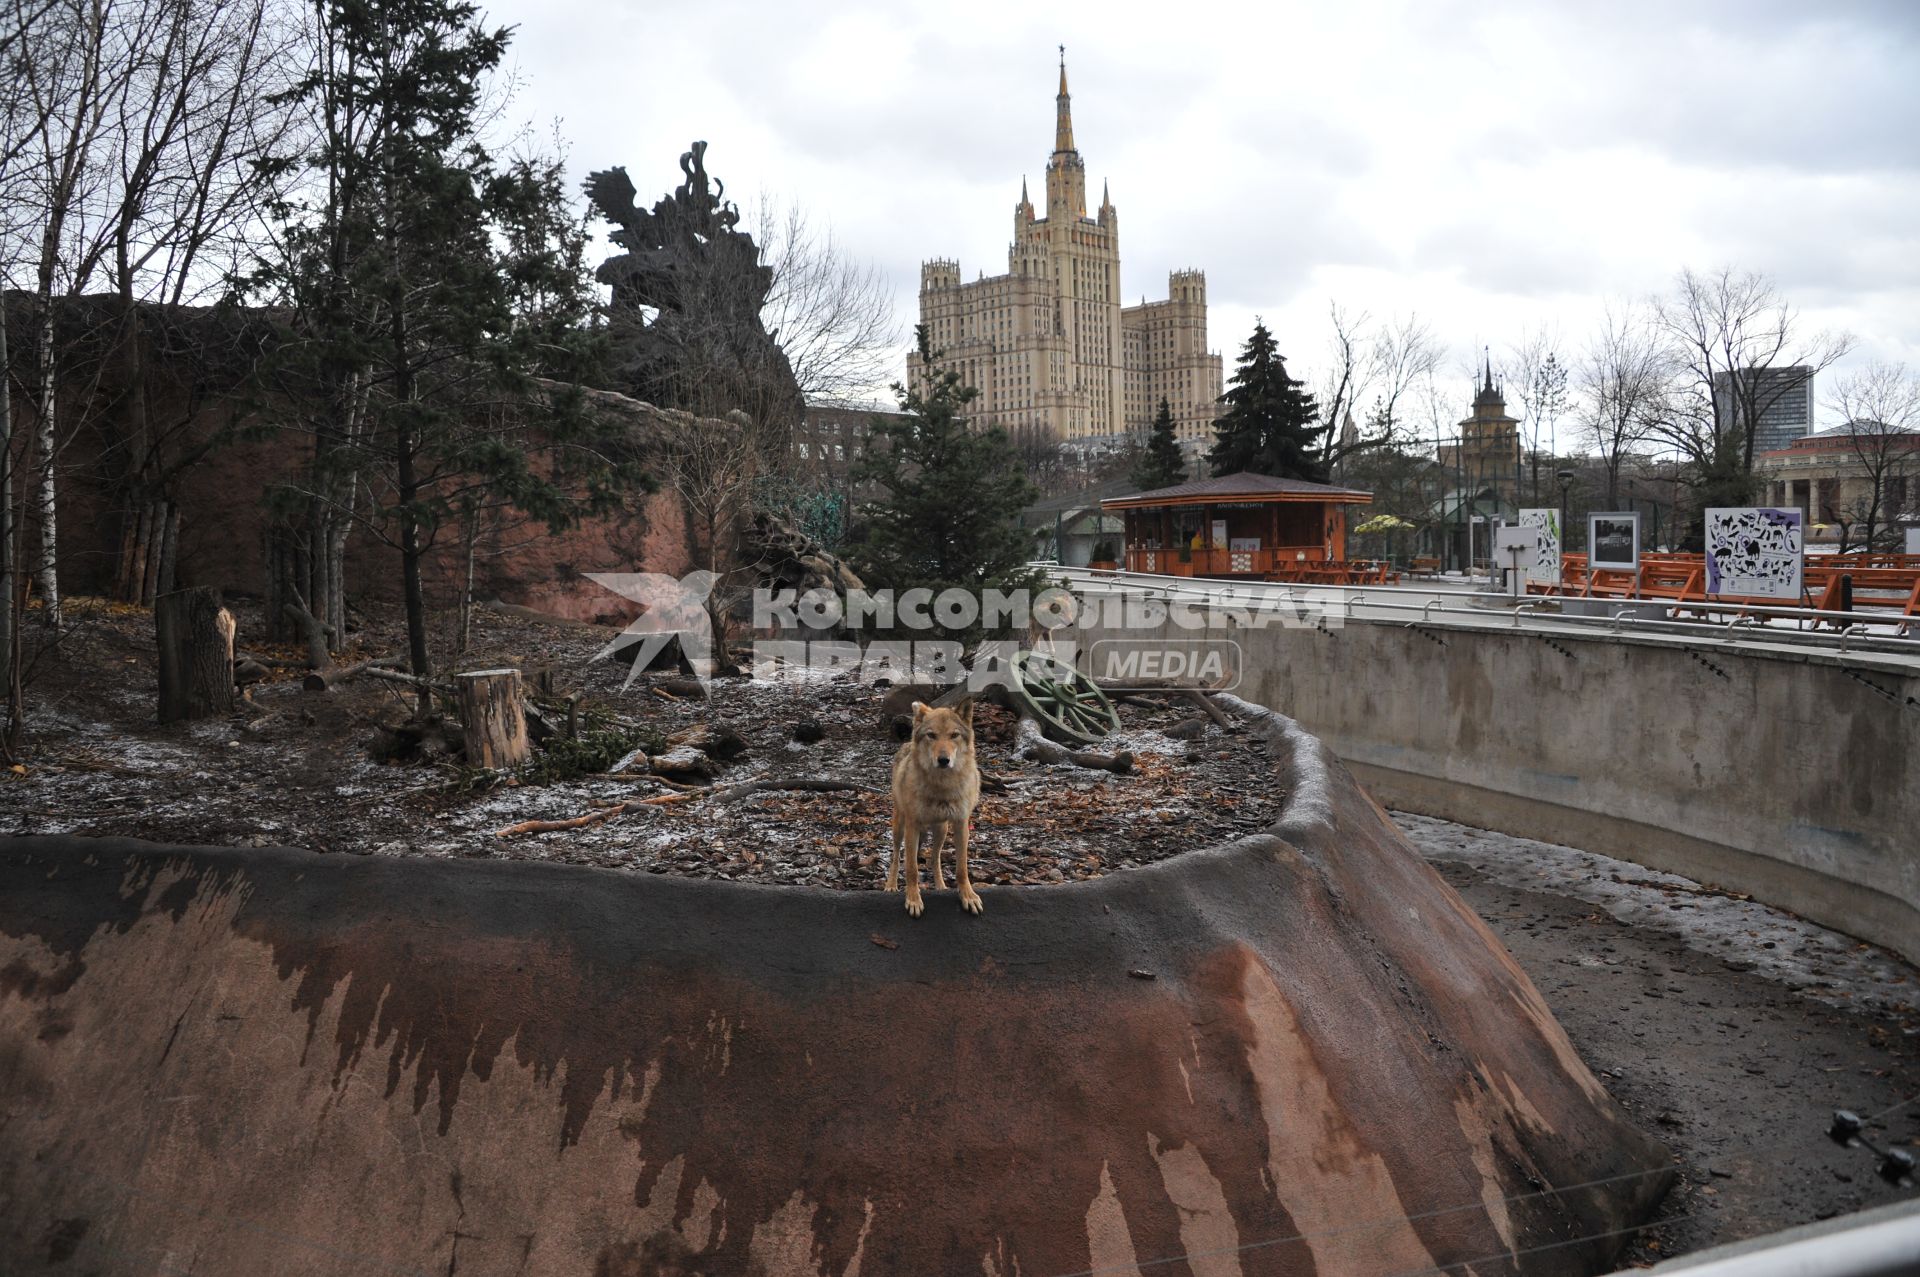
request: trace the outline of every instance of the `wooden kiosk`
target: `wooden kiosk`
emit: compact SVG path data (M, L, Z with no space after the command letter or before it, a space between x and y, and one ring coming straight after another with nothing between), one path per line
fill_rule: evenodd
M1372 504L1371 492L1248 473L1239 473L1103 500L1102 509L1121 515L1125 528L1124 568L1128 571L1187 577L1289 581L1342 584L1384 580L1384 565L1350 563L1346 558L1346 506Z

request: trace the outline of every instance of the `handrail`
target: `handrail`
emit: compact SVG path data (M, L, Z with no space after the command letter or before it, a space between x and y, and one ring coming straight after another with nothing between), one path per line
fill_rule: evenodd
M1608 617L1546 613L1562 630L1601 629L1612 636L1633 633L1669 635L1699 641L1920 657L1920 636L1875 633L1866 622L1898 628L1912 621L1898 612L1842 612L1812 608L1670 600L1644 600L1668 611L1735 613L1731 621L1683 620L1664 615L1652 619L1623 608ZM1417 587L1377 586L1357 600L1335 586L1314 586L1310 590L1341 590L1343 615L1353 619L1356 606L1379 612L1419 612L1419 623L1432 624L1435 616L1471 618L1471 628L1484 628L1491 622L1486 609L1455 607ZM1169 579L1152 573L1102 573L1081 583L1093 588L1122 588L1169 601L1220 603L1227 582L1212 590L1190 578ZM1293 583L1232 582L1246 592L1231 595L1233 605L1256 604L1262 594L1290 602L1299 600ZM1770 628L1760 623L1765 616L1826 622L1831 629ZM1555 596L1543 596L1516 608L1512 628L1522 629L1519 611L1537 621ZM1425 594L1419 603L1394 601L1395 593ZM1086 576L1082 570L1046 565L1051 571Z

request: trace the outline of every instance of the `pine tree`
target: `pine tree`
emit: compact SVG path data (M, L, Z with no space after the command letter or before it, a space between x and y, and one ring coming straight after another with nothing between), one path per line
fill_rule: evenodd
M606 507L639 478L630 464L613 462L575 382L592 364L591 287L581 261L585 241L569 215L558 162L496 163L483 144L484 86L503 60L511 30L486 28L477 6L460 0L320 0L314 16L325 36L312 70L291 95L317 111L350 100L359 133L351 145L331 133L278 163L320 199L288 199L277 209L285 255L263 263L255 283L290 304L299 337L280 376L307 389L316 408L316 452L303 494L398 549L412 671L430 673L423 569L441 528L502 506L560 528L582 511ZM337 193L343 176L351 178L352 199Z
M1163 397L1152 425L1146 450L1130 473L1129 480L1142 491L1150 491L1183 483L1188 478L1183 454L1176 440L1169 402Z
M1005 429L976 427L965 417L966 405L978 394L953 372L939 370L924 325L915 326L916 341L930 380L923 394L895 385L905 416L873 420L867 449L854 469L854 484L877 484L886 495L865 507L866 536L854 550L854 559L868 585L895 590L960 588L970 591L1037 588L1038 576L1027 568L1032 546L1018 519L1022 509L1035 499L1036 491L1023 474L1018 455ZM974 637L975 629L950 637Z
M1318 423L1318 405L1301 381L1290 378L1271 332L1257 319L1255 330L1242 352L1229 389L1221 398L1227 409L1215 422L1216 441L1208 456L1215 476L1244 472L1325 483L1328 475L1318 458L1317 442L1329 427Z

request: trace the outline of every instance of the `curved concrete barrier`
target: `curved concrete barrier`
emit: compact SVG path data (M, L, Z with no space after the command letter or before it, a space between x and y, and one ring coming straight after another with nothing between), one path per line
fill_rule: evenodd
M1265 715L1288 805L1276 831L1083 885L985 890L986 916L968 917L941 891L917 923L890 896L667 879L540 864L379 858L48 837L0 842L0 1248L8 1272L714 1274L1392 1273L1479 1260L1478 1272L1560 1273L1601 1271L1667 1186L1665 1151L1630 1125L1574 1053L1534 986L1329 754L1285 719Z
M1216 627L1094 625L1073 635L1096 658L1104 641L1179 649L1226 636L1239 649L1243 694L1286 711L1334 749L1380 801L1399 809L1606 854L1725 887L1920 960L1920 670L1905 656L1735 649L1629 634L1580 635L1352 620L1323 630L1298 624L1238 624L1231 609L1194 612Z

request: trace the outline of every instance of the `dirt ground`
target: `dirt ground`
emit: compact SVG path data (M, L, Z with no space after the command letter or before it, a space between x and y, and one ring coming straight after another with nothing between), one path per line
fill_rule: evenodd
M292 670L255 690L254 703L231 719L163 729L152 723L156 696L151 616L135 609L79 604L75 633L36 669L28 758L0 778L0 834L67 831L196 843L303 846L323 853L544 858L635 871L877 890L885 873L887 762L895 746L879 722L878 693L845 680L791 685L718 680L710 706L662 696L612 662L591 660L612 631L563 628L482 612L463 668L512 664L549 674L556 693L579 692L594 724L616 714L651 742L708 718L734 726L747 750L722 768L723 784L793 775L851 780L870 789L663 804L583 829L502 839L494 832L521 820L570 818L620 800L673 792L642 776L493 784L456 765L383 765L368 746L411 709L406 689L362 679L323 694L303 692ZM1583 1056L1617 1097L1672 1149L1683 1179L1630 1254L1641 1263L1912 1195L1881 1183L1866 1151L1836 1147L1823 1134L1834 1108L1881 1115L1875 1139L1920 1145L1920 973L1891 955L1738 897L1621 861L1412 816L1398 816L1418 847L1489 923L1539 985ZM982 805L974 837L976 882L1041 884L1117 871L1270 824L1281 802L1260 741L1213 727L1191 742L1161 734L1191 711L1127 706L1122 741L1138 758L1132 776L1023 763L1012 755L1010 715L981 711L982 763L1008 783ZM358 655L399 651L397 625L375 617ZM289 659L299 653L250 642L260 619L239 607L241 649ZM810 745L793 738L803 721L823 731Z
M161 728L153 722L157 691L150 617L137 609L74 607L80 624L34 686L33 757L0 785L0 833L67 832L210 844L292 845L322 852L547 860L633 871L851 889L880 889L887 869L889 768L897 743L881 719L883 690L846 677L795 682L716 678L708 702L673 697L614 661L593 659L617 631L559 626L481 611L462 669L508 665L549 673L555 699L580 693L583 730L628 732L645 749L698 722L723 724L740 734L746 749L719 767L719 785L788 778L844 780L861 788L829 793L763 793L735 803L710 798L652 806L588 827L502 838L497 832L524 821L569 819L630 799L669 796L675 791L648 775L493 779L457 766L381 763L368 749L412 710L411 689L361 677L323 693L303 692L294 669L253 690L253 703L234 718ZM971 850L977 884L1040 883L1095 878L1270 825L1283 802L1259 734L1210 725L1193 740L1162 735L1196 710L1121 705L1123 731L1100 747L1135 754L1129 775L1026 762L1013 749L1014 716L989 705L977 710L980 765L1005 784L978 808ZM246 641L258 621L239 606L240 650L288 660L299 653ZM401 650L398 627L376 624L356 655ZM821 736L808 744L794 738L803 723Z
M1842 1149L1824 1135L1834 1109L1884 1117L1869 1131L1876 1141L1920 1152L1920 973L1893 955L1777 910L1626 862L1402 813L1395 816L1423 853L1491 926L1540 988L1581 1055L1642 1125L1672 1148L1681 1179L1661 1207L1664 1222L1642 1234L1628 1256L1644 1263L1914 1196L1915 1187L1895 1188L1875 1176L1876 1159L1863 1148Z

